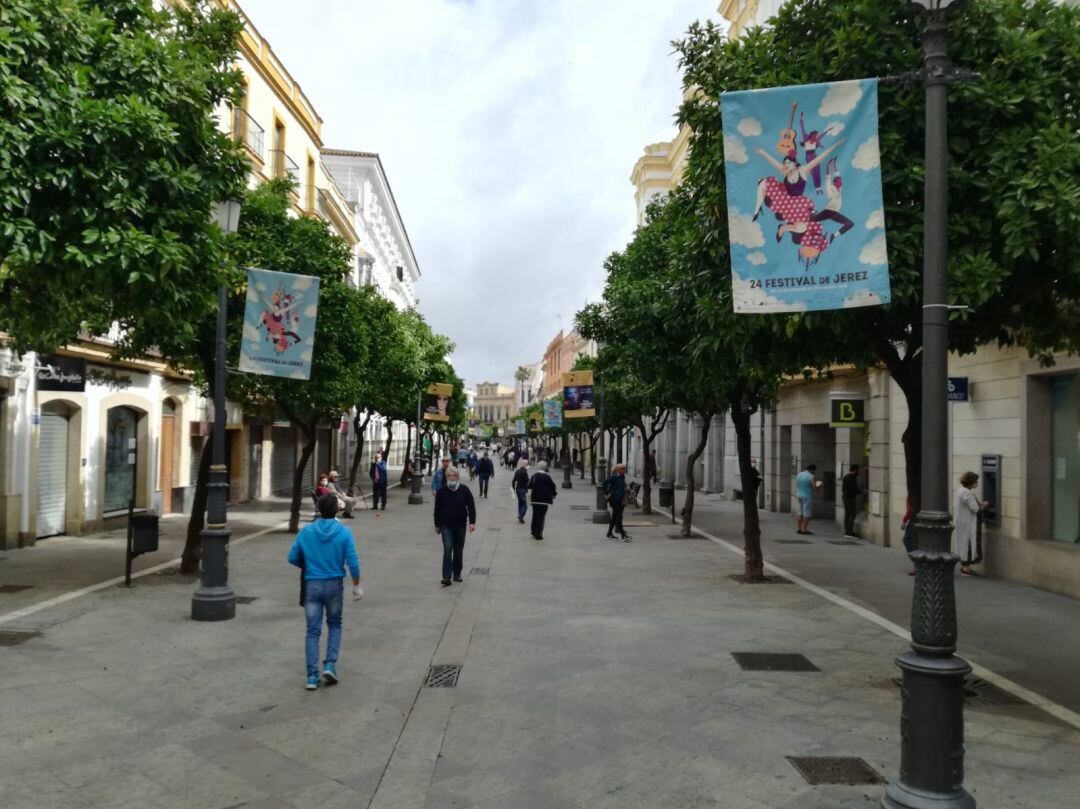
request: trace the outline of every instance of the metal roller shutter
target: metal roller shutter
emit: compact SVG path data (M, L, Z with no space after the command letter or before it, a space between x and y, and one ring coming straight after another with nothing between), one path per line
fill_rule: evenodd
M38 452L37 483L37 537L54 536L65 532L67 492L67 463L69 422L67 418L59 414L42 413L40 418Z
M294 427L273 427L272 432L273 448L271 462L271 491L276 494L287 494L291 492L296 459L296 432Z

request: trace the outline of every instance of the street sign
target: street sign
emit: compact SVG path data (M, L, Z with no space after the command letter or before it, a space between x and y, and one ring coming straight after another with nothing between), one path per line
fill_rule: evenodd
M830 426L836 428L853 428L865 426L864 409L864 399L831 399L830 403L831 407Z
M947 387L947 401L953 401L966 402L970 401L969 394L969 377L949 377Z

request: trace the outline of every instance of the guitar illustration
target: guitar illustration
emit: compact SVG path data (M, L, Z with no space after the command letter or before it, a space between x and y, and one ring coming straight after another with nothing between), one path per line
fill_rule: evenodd
M776 147L778 152L786 157L790 155L794 157L796 150L796 133L793 127L794 119L798 101L792 103L788 127L780 131L780 139Z

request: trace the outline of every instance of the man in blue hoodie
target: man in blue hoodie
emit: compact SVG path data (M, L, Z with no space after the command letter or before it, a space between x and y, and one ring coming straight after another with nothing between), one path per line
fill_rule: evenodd
M346 564L353 580L353 600L359 600L363 593L359 583L360 566L352 533L335 518L338 505L337 496L325 493L318 501L319 519L303 528L297 536L288 553L288 562L302 569L305 586L306 642L307 690L316 690L319 683L318 656L324 608L328 630L328 639L322 675L329 686L338 682L336 667L342 631L343 575Z

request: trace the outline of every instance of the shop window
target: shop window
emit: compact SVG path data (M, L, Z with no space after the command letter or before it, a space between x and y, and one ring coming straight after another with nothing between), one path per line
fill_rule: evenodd
M108 410L107 425L105 463L105 484L104 513L127 509L134 496L134 488L136 479L137 437L138 413L129 407L116 407Z
M1052 537L1056 540L1080 543L1080 374L1073 373L1054 377L1052 385L1052 415L1051 422L1052 444L1052 506L1053 524Z

